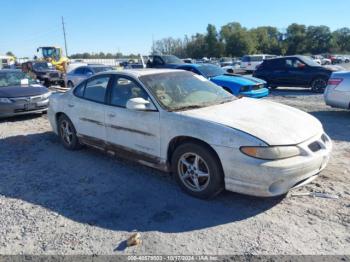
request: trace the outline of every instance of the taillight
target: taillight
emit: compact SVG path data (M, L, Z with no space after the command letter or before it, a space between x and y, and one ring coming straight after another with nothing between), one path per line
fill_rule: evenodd
M328 81L328 85L337 86L344 80L341 78L330 78Z

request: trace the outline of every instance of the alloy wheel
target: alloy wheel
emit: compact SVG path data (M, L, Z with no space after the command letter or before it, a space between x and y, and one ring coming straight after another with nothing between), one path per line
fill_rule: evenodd
M67 120L62 120L60 124L60 126L61 136L64 141L67 145L71 145L73 140L73 134L74 136L73 130L70 124Z
M208 166L204 159L199 156L198 154L194 153L184 153L180 158L178 162L178 172L181 180L184 185L189 189L193 191L198 192L205 190L208 186L210 181L210 174Z
M327 82L323 79L317 79L312 82L312 91L317 92L323 92L327 84Z

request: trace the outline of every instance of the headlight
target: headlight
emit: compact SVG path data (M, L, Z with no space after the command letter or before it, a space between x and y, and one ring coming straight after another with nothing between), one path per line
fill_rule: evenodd
M299 155L301 154L301 152L299 148L295 146L280 146L260 147L244 146L240 148L241 152L249 156L260 159L269 160L274 160L287 158Z
M51 94L51 92L48 92L42 95L43 100L44 99L47 99Z
M12 101L8 98L0 98L0 103L12 103Z

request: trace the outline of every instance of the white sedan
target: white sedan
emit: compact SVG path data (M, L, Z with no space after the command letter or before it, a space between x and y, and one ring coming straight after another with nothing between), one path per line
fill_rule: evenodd
M324 98L327 105L334 107L346 109L350 109L350 72L346 71L343 71L339 72L333 72L328 82L328 84L324 93Z
M84 81L68 92L51 96L48 114L52 128L66 148L72 150L80 148L83 144L118 154L135 160L145 165L173 173L181 188L193 196L204 198L212 197L224 189L245 194L268 197L284 194L292 188L312 181L327 164L332 146L330 138L324 132L321 124L315 117L291 107L271 102L246 98L238 99L203 77L182 70L160 69L143 69L100 73Z

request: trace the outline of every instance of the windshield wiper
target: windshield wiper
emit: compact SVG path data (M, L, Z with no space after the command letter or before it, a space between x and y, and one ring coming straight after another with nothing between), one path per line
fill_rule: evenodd
M193 109L201 108L205 106L206 105L191 105L187 106L179 107L172 109L172 111L179 111Z

